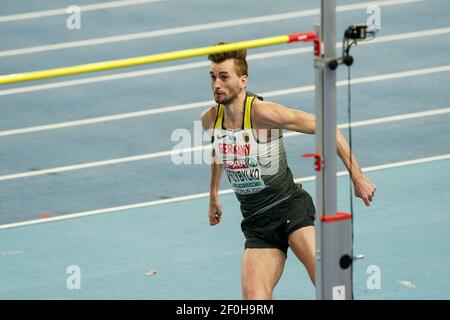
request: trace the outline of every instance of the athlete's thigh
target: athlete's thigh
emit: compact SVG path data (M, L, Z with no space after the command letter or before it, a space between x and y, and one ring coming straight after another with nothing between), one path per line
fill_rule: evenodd
M307 226L302 228L298 229L290 234L288 241L289 245L291 249L297 257L305 266L313 282L314 282L315 278L315 226Z
M250 291L255 290L272 290L279 280L283 271L286 258L285 253L279 249L273 248L247 248L244 252L242 264L242 269L241 273L242 279L242 286L244 291L246 290Z

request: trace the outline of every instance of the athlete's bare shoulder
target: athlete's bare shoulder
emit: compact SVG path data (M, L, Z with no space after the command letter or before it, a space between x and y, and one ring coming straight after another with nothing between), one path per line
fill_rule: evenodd
M287 108L283 106L274 102L268 101L262 101L256 98L253 103L252 110L252 117L254 125L260 128L274 128L273 124L273 120L275 120L279 115L281 113Z
M264 111L271 108L275 108L278 106L282 106L279 104L271 101L255 99L253 102L253 108L258 109L258 111Z
M214 124L217 114L218 110L218 106L216 105L214 106L212 106L207 109L203 111L200 117L204 130L208 130L213 128Z

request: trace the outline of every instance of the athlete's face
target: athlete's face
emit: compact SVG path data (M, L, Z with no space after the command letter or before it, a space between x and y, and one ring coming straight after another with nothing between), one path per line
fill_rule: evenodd
M246 88L247 82L247 76L239 76L236 72L234 59L229 59L219 63L212 63L210 70L211 82L211 86L214 94L214 98L217 103L222 104L228 104L232 102L241 91Z

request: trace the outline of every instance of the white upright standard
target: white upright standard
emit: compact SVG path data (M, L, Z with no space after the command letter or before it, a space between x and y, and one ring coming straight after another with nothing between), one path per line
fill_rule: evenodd
M336 58L336 0L321 0L321 24L315 28L323 48L319 56L315 56L316 116L316 165L317 174L316 179L316 205L317 209L316 248L316 299L325 300L344 300L352 299L352 237L351 214L337 213L336 206L336 190L337 186L336 169L336 71L327 67L327 62Z

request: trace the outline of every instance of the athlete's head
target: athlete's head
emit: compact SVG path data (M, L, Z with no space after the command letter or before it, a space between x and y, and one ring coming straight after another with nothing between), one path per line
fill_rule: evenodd
M214 96L216 102L222 104L227 104L234 100L239 93L246 88L248 77L248 67L246 59L247 51L244 49L216 54L211 54L207 57L212 63L210 68L211 84ZM215 45L222 45L226 43L221 42Z

